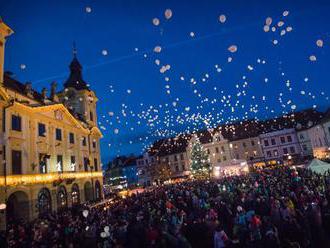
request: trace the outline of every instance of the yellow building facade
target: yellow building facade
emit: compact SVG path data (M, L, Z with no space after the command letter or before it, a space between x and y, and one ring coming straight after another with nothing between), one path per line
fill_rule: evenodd
M50 95L45 88L40 92L33 90L31 83L22 84L9 74L3 72L4 62L4 49L5 39L13 32L4 23L0 21L0 71L1 75L0 90L0 153L2 164L0 164L0 219L1 230L5 228L7 222L13 219L23 219L30 220L50 211L55 211L59 209L73 206L87 201L100 200L103 196L102 191L103 179L100 152L100 139L102 135L97 126L96 104L98 99L82 77L82 68L74 50L74 56L70 66L70 74L64 85L64 89L58 92L56 88L56 83L51 84Z

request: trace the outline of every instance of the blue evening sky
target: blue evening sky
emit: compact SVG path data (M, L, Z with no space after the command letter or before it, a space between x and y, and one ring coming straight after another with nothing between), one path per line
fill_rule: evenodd
M52 81L57 81L61 86L68 75L68 66L72 58L72 42L77 42L78 58L84 69L83 76L99 98L98 117L104 136L101 145L103 163L118 154L140 153L153 140L176 133L243 118L265 118L296 110L313 107L325 110L329 106L330 33L329 26L330 1L314 0L279 0L275 1L255 0L189 0L148 1L144 0L99 1L47 0L0 0L0 16L15 32L6 43L5 69L14 73L16 78L22 82L31 81L36 89L49 86ZM275 31L264 32L263 28L267 17L271 17ZM173 16L167 20L164 16L165 9L172 9ZM237 45L237 52L232 53L227 50L230 45ZM161 65L170 65L170 69L160 74ZM218 17L223 13L226 17L226 23L220 23ZM152 18L159 18L161 25L155 26L152 22ZM162 48L159 54L152 50L158 45ZM318 39L323 41L322 48L315 45ZM309 60L311 55L316 56L316 61ZM281 30L293 29L281 35ZM286 17L282 13L286 10L290 12ZM155 63L156 59L160 60L160 66ZM228 57L232 57L232 62L228 63ZM101 54L104 49L108 54ZM285 22L282 27L279 21Z

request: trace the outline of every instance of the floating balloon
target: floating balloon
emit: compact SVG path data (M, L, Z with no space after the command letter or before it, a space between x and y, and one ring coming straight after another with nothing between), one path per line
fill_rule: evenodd
M171 9L166 9L164 13L164 15L166 19L170 19L172 17L172 13L173 14Z
M323 40L319 39L316 41L316 45L319 47L323 47Z
M153 51L157 53L160 53L162 49L161 46L156 46Z
M92 12L92 8L88 6L85 8L85 10L87 13L91 13Z
M228 49L228 51L232 52L230 53L235 53L237 50L237 46L235 45L231 45Z
M265 33L266 32L269 32L270 28L270 26L269 25L265 25L263 29Z
M153 25L157 26L161 23L160 22L158 18L153 18L152 22L153 24Z
M222 13L219 17L219 20L221 23L225 23L226 21L226 16L223 14Z
M310 61L315 62L317 59L315 55L311 55L309 58Z
M272 22L272 18L271 17L267 17L265 22L266 24L266 25L270 26Z

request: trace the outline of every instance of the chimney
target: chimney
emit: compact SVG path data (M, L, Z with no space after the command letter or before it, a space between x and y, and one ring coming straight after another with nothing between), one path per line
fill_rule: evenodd
M43 100L47 99L47 89L45 88L43 88L41 92L41 95Z
M32 83L30 82L26 82L25 85L24 89L24 93L28 96L31 97L33 96L32 89Z
M57 103L58 99L58 98L56 94L57 83L55 81L51 83L51 87L50 98L52 101L56 101Z

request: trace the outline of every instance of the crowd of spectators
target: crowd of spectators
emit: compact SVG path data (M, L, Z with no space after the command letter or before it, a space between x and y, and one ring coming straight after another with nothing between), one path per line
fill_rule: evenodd
M318 175L306 169L294 169L286 167L277 167L258 171L245 175L229 177L216 180L195 180L157 187L151 190L122 199L92 207L83 206L79 208L63 210L40 218L30 223L15 222L8 225L7 232L5 237L8 247L160 247L212 247L216 248L229 247L275 247L330 247L330 209L329 205L330 195L330 177L326 175Z

